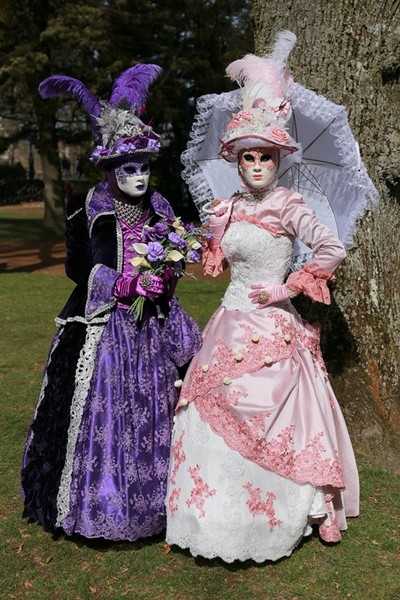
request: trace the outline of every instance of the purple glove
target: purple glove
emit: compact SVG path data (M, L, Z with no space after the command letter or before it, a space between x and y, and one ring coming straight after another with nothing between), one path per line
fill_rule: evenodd
M143 296L154 299L161 295L164 290L164 284L163 279L153 274L146 273L133 276L122 275L118 278L114 286L114 295L118 298L130 298L139 296Z
M286 285L283 285L260 283L250 285L253 290L248 296L254 304L257 304L257 308L263 308L271 304L272 304L284 301L297 295L297 293L289 289Z
M164 272L162 278L165 285L165 290L167 294L168 299L171 300L174 294L176 287L178 279L178 275L176 271L171 267L167 267Z

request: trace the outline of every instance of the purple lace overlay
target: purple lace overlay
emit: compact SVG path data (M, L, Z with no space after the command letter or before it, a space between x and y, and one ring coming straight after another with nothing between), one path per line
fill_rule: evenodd
M100 264L93 268L89 278L88 291L88 296L85 309L85 315L88 321L103 313L108 309L114 306L116 299L113 295L114 286L116 279L120 276L120 272Z
M165 502L173 412L178 398L174 383L178 376L176 365L185 364L200 346L200 333L195 323L174 300L165 323L151 315L138 326L133 317L120 308L114 311L105 327L98 344L94 368L74 451L71 485L69 491L69 513L60 524L67 534L79 533L87 537L102 537L112 540L134 540L160 533L165 526Z

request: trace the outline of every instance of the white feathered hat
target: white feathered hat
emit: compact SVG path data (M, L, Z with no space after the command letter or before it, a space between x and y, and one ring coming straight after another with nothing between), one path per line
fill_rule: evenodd
M289 87L293 79L286 67L286 62L289 55L296 42L296 37L294 33L286 30L278 33L274 44L271 53L262 57L250 54L228 65L226 72L228 76L242 87L242 110L234 116L227 126L226 132L221 142L220 155L229 162L236 162L239 151L253 147L274 147L291 153L299 149L295 140L290 136L285 127L291 116L291 108L287 93Z

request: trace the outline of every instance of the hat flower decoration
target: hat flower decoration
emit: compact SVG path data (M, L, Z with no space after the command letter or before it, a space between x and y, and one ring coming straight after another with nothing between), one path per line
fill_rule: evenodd
M226 70L227 75L242 87L242 109L236 113L226 127L226 131L221 141L220 155L229 162L235 162L240 151L251 146L266 147L275 147L290 153L297 151L299 146L286 130L286 126L292 114L290 102L286 95L289 87L294 80L286 68L286 62L289 55L296 42L296 37L291 31L281 31L277 36L270 54L263 57L249 54L229 65Z
M145 111L145 103L149 87L162 71L160 66L152 64L137 64L120 74L114 83L109 101L100 100L79 80L71 77L60 75L51 76L42 81L39 87L39 94L45 99L60 96L70 96L82 103L91 118L93 135L96 145L90 158L93 163L102 168L106 168L111 164L115 164L130 156L137 159L138 155L148 159L159 151L161 144L161 137L153 131L152 127L144 123L139 117Z

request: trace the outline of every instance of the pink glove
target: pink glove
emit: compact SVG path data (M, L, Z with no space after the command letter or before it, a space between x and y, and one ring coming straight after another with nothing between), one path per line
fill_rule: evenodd
M297 295L297 292L294 292L285 285L269 284L263 283L251 284L252 292L247 296L251 299L252 303L257 304L257 308L263 308L272 304L284 301Z
M161 295L164 290L164 284L163 279L153 274L146 273L133 276L122 275L118 278L114 286L114 295L118 298L130 298L139 296L143 296L154 299Z
M208 241L208 245L210 250L214 250L220 246L221 242L225 229L227 221L225 214L220 215L212 214L209 219L208 224L208 228L212 236Z

